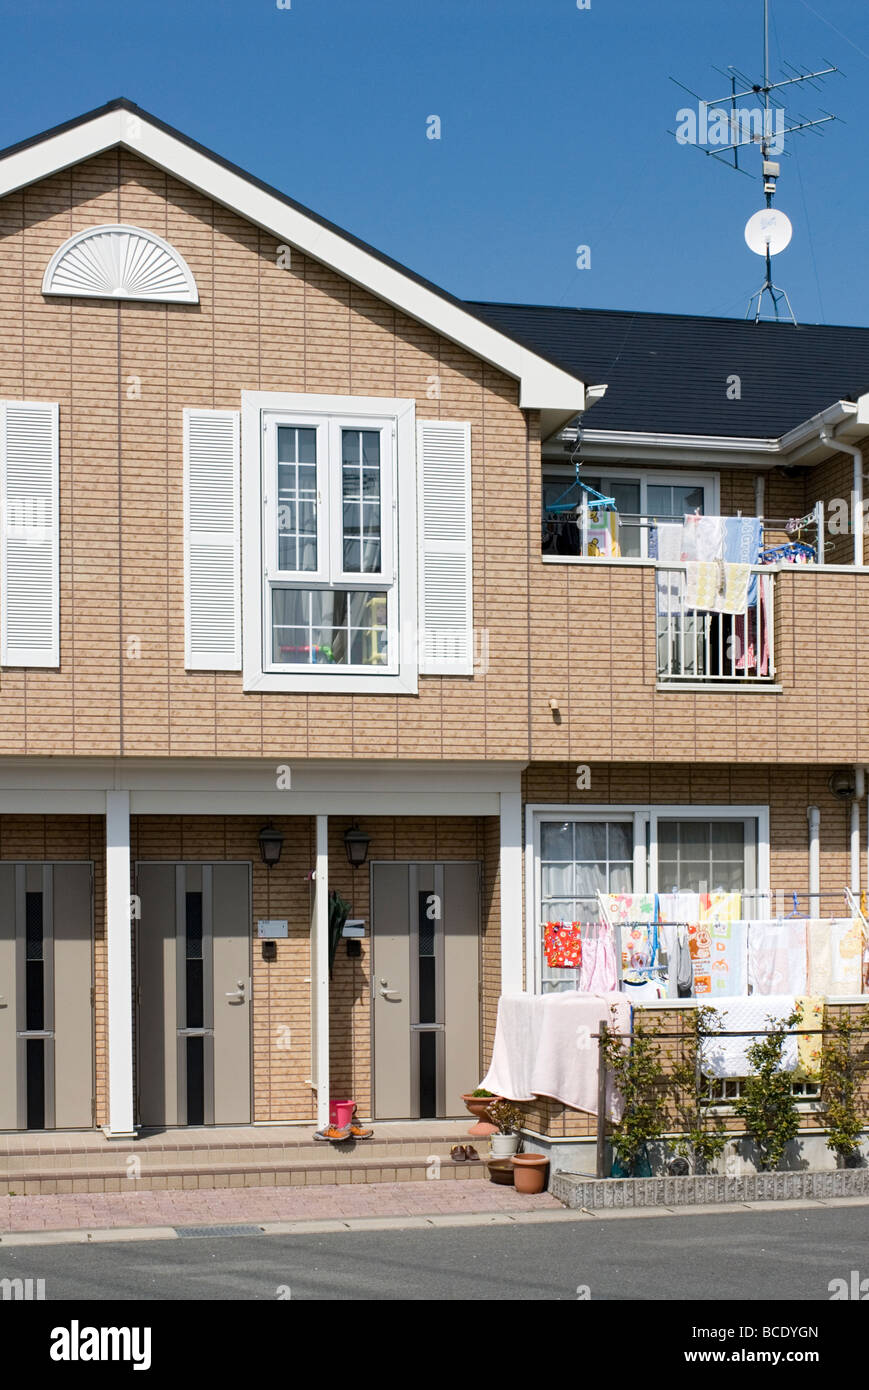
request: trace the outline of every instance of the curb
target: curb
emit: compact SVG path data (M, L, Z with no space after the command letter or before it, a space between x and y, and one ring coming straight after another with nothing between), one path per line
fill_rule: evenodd
M869 1169L819 1171L756 1173L733 1178L723 1175L613 1179L591 1179L562 1172L550 1177L549 1192L570 1209L597 1210L658 1207L670 1208L769 1202L827 1202L842 1198L869 1197Z

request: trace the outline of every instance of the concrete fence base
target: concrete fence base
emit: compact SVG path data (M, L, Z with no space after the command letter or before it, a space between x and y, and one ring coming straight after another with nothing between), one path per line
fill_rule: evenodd
M842 1197L869 1196L869 1169L842 1170L821 1172L783 1172L761 1173L732 1177L722 1175L620 1179L591 1179L561 1171L552 1175L549 1185L550 1193L571 1209L637 1208L658 1206L667 1207L802 1199L827 1200Z

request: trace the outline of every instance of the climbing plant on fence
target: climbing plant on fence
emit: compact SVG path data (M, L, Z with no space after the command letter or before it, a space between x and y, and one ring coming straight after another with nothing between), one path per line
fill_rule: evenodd
M695 1173L704 1173L710 1164L721 1155L726 1145L727 1133L723 1120L705 1104L711 1079L702 1069L702 1042L704 1037L714 1035L720 1030L721 1020L717 1010L708 1005L702 1005L695 1010L685 1010L682 1020L685 1036L680 1045L679 1055L671 1074L675 1111L683 1133L673 1144L674 1151L692 1162Z
M845 1163L860 1151L860 1137L865 1124L865 1104L860 1104L861 1085L869 1072L869 1008L856 1016L850 1013L832 1016L829 1007L825 1010L823 1041L820 1060L821 1106L828 1131L827 1146Z
M796 1009L785 1018L768 1017L768 1031L747 1047L746 1052L752 1071L743 1083L741 1098L734 1105L734 1111L743 1121L747 1132L757 1145L761 1171L770 1171L778 1167L788 1142L796 1136L799 1128L799 1115L792 1087L792 1074L782 1070L782 1055L789 1034L801 1020L801 1012Z

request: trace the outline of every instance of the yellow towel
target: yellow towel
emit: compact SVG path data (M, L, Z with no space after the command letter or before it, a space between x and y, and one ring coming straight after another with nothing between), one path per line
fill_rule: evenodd
M820 1033L805 1034L800 1032L798 1036L798 1059L797 1074L806 1080L817 1081L820 1076L820 1065L823 1039ZM818 996L804 996L796 998L796 1004L803 1016L797 1027L813 1030L823 1028L824 1000Z

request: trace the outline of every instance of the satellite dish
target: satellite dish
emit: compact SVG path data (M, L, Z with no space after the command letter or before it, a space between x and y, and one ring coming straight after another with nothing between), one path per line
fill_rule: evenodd
M753 215L745 226L745 239L748 246L754 253L762 256L775 255L783 251L790 243L793 233L792 225L786 214L778 209L764 208Z

